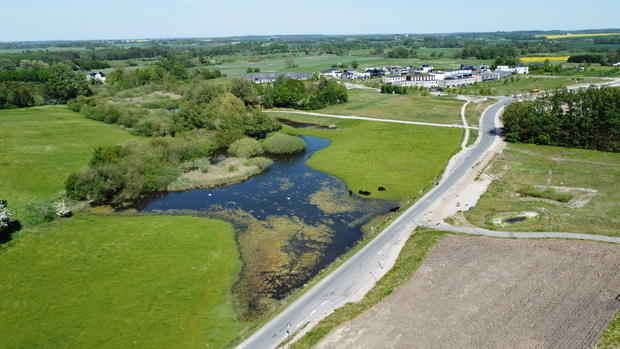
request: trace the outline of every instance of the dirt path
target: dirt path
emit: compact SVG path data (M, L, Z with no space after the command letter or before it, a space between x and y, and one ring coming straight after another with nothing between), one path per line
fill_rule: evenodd
M620 307L620 301L616 300L620 287L620 248L616 245L584 241L540 240L513 240L448 236L438 243L427 260L418 270L410 282L381 304L360 317L344 325L324 339L316 348L520 348L588 348L597 340Z

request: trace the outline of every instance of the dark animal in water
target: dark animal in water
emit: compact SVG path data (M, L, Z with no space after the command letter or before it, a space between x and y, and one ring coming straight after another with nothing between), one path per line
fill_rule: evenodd
M386 188L380 186L379 188L378 186L378 191L386 191Z
M368 191L359 190L358 194L359 193L361 195L367 195L365 196L372 194Z
M390 212L399 212L400 210L400 206L396 206L392 208L391 207Z
M352 192L353 194L352 190L349 190L349 195L352 196Z

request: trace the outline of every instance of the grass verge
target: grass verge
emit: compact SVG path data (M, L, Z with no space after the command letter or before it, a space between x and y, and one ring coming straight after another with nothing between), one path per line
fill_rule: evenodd
M614 320L610 323L608 327L603 333L597 344L592 348L597 349L607 349L620 348L620 312L618 312Z
M504 152L496 158L490 172L496 178L478 202L474 210L463 212L469 223L479 225L484 222L486 228L494 229L491 222L493 217L510 212L534 211L539 213L540 218L527 225L504 225L496 229L515 231L556 231L578 233L600 234L612 236L620 236L620 162L620 154L600 152L596 151L520 144L508 144ZM560 187L574 197L565 203L561 202L556 195L539 198L526 197L518 194L520 189L534 186L553 187L553 192L557 192Z
M332 314L321 321L301 339L291 345L291 349L298 349L311 348L329 333L337 327L358 316L376 305L396 291L410 280L416 270L424 261L430 253L432 249L442 236L447 233L418 228L411 236L401 252L395 265L359 303L349 303L338 309Z
M0 249L0 290L4 296L0 300L0 316L3 320L0 332L4 347L92 347L115 348L132 346L147 347L221 347L237 335L243 326L237 322L228 293L241 268L232 225L221 221L192 217L150 216L123 217L80 215L73 218L39 226L28 236Z

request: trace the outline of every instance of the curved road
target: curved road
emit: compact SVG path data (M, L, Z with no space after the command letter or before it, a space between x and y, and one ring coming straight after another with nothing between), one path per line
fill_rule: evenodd
M440 183L398 218L361 250L326 277L240 345L237 348L274 348L284 340L310 322L316 322L346 303L359 300L388 270L395 260L410 234L416 227L415 221L421 220L424 214L436 200L440 200L458 181L471 168L477 163L498 137L496 130L496 117L501 108L513 99L509 97L501 97L500 101L486 110L482 119L480 142L474 147L466 149L460 153L450 173L446 173Z

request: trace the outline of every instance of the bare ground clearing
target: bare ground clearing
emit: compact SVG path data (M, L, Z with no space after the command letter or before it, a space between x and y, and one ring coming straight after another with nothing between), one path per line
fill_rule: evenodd
M620 249L617 245L583 241L545 240L511 240L456 236L447 236L435 246L430 256L418 270L410 282L382 303L365 314L341 327L323 340L316 348L572 348L589 348L598 338L620 308L620 301L616 300L620 287Z

